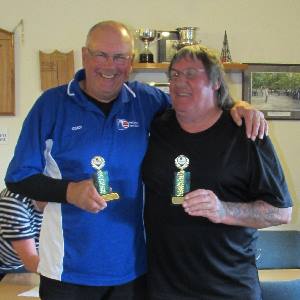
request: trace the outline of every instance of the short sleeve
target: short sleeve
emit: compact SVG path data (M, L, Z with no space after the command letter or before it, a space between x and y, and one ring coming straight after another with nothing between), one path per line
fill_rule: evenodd
M254 143L251 143L252 147L250 151L249 164L250 172L251 176L249 189L251 198L257 200L257 199L262 200L276 207L282 208L291 207L292 205L292 201L281 165L271 141L269 137L266 137L262 140L258 140Z

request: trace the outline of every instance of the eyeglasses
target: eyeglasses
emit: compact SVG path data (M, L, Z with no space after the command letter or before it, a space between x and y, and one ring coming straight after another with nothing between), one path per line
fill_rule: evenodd
M182 75L188 80L192 80L195 79L202 73L206 72L205 69L188 68L181 71L175 69L171 69L169 73L169 80L171 81L175 81L180 78L181 74Z
M88 48L86 48L93 59L99 63L106 63L109 59L111 57L114 63L118 65L125 65L131 57L130 55L118 54L112 55L112 56L104 52L100 51L94 51Z

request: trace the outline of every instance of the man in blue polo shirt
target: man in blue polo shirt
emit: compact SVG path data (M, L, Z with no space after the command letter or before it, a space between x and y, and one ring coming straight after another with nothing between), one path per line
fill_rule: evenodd
M86 46L82 48L83 69L76 73L74 79L67 85L48 90L35 103L24 122L14 156L9 166L6 177L6 183L9 188L36 199L42 199L49 202L45 210L40 240L40 262L38 270L41 275L40 295L43 300L56 300L65 298L69 300L84 299L129 299L144 299L146 263L144 229L142 217L143 201L140 167L147 147L149 127L154 116L169 107L169 96L157 89L138 82L127 82L132 67L133 57L133 40L129 30L122 24L112 21L97 23L89 32L86 41ZM233 112L248 116L248 136L262 135L266 124L260 113L250 109L237 109ZM95 174L109 185L114 194L108 191L106 195L99 195L91 178ZM118 199L110 201L109 194Z

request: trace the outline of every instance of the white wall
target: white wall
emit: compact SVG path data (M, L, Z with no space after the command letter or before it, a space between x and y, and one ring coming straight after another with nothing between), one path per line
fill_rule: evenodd
M95 23L101 20L112 19L121 21L127 24L132 28L147 27L163 30L172 30L181 26L198 26L200 38L205 45L221 50L224 32L226 28L231 52L234 61L244 62L289 63L300 63L300 0L292 0L179 0L162 1L128 0L124 1L114 0L107 1L85 0L0 0L0 27L11 32L20 20L24 19L24 42L21 41L21 28L17 29L15 37L16 85L16 117L0 117L0 128L8 128L9 142L5 145L0 145L0 188L5 186L3 180L8 163L12 156L14 147L22 122L31 106L40 93L40 85L38 51L51 52L56 49L64 52L75 50L75 69L80 68L81 62L80 48L84 44L86 31ZM300 208L298 204L300 197L300 161L299 157L300 149L300 121L271 121L270 126L271 136L283 164L290 190L296 205L294 210L293 223L286 228L297 228L300 223Z

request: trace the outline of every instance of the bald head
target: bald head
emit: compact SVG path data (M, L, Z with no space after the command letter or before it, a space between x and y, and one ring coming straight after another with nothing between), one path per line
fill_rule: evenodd
M94 36L97 35L102 32L109 33L109 32L116 36L125 43L129 43L131 46L131 51L133 54L134 44L134 40L132 34L126 25L122 23L111 20L107 20L109 21L103 21L96 24L90 29L87 35L86 42L86 47L90 47L91 44Z
M88 94L101 102L109 102L116 99L122 88L124 82L126 82L132 69L132 65L134 57L133 49L133 39L131 34L127 27L121 23L113 21L105 21L95 24L90 30L87 36L86 46L82 48L82 54L83 66L85 70L85 80L82 84L85 91Z

